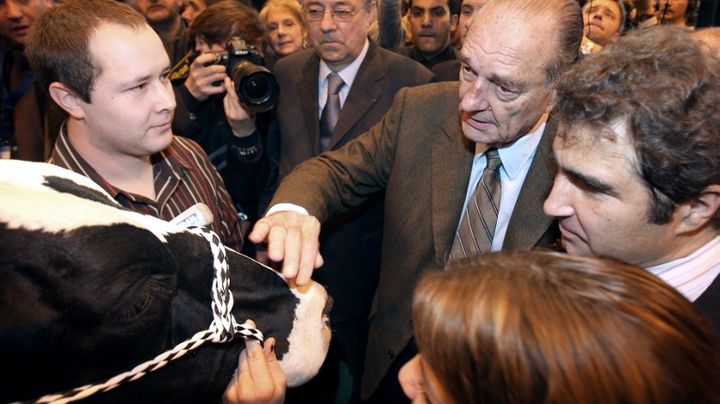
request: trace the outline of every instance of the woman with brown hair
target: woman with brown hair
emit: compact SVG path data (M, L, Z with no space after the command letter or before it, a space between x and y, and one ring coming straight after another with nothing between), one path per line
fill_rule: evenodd
M485 255L453 263L446 270L428 273L419 283L414 296L413 318L419 354L401 370L400 379L405 391L414 402L475 403L592 402L615 403L663 403L718 402L720 398L720 366L717 337L697 309L676 291L645 270L609 259L570 256L547 252L518 253Z

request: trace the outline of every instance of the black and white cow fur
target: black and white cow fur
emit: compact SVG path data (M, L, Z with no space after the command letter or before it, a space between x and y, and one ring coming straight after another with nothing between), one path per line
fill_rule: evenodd
M1 160L0 165L0 361L0 402L30 399L102 381L150 359L207 328L212 320L210 291L214 272L210 246L204 239L170 223L120 208L115 201L87 178L48 164ZM329 338L325 289L314 283L300 290L290 289L279 274L228 248L231 277L230 285L235 301L233 313L240 324L250 318L265 335L277 337L276 353L292 387L301 384L316 374L327 353ZM208 343L154 373L89 399L98 402L150 402L218 402L237 365L238 353L245 347L241 337L224 344Z

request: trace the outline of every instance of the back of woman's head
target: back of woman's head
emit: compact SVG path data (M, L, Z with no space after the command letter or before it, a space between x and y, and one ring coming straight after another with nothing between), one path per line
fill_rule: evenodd
M449 401L457 403L579 402L634 403L717 402L720 398L720 361L717 350L718 342L707 321L684 297L647 271L614 260L571 256L555 253L525 253L491 254L452 263L446 270L428 273L417 286L412 314L420 353L441 385Z

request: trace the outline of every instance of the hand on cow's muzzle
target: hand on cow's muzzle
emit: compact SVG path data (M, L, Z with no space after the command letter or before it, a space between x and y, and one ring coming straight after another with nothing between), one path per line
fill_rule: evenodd
M319 251L320 222L316 217L292 211L278 211L258 220L248 238L254 243L267 243L267 254L271 262L282 262L282 274L288 279L294 279L297 285L301 286L308 283L314 270L323 265L323 259Z

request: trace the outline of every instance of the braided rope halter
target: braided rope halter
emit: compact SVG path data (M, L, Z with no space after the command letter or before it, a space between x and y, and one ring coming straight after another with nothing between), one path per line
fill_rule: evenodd
M232 314L234 299L229 289L228 263L225 248L216 233L206 229L194 227L188 229L191 233L202 236L209 242L214 259L213 266L215 270L215 274L212 285L212 309L214 318L208 329L197 333L189 339L150 360L139 365L129 371L117 375L100 384L90 384L72 389L62 393L46 395L34 401L27 401L38 403L67 403L86 398L95 394L109 391L124 383L136 380L151 372L160 369L170 362L179 358L209 341L216 343L222 343L231 341L237 333L246 338L252 338L263 343L264 338L262 333L257 329L238 323Z

